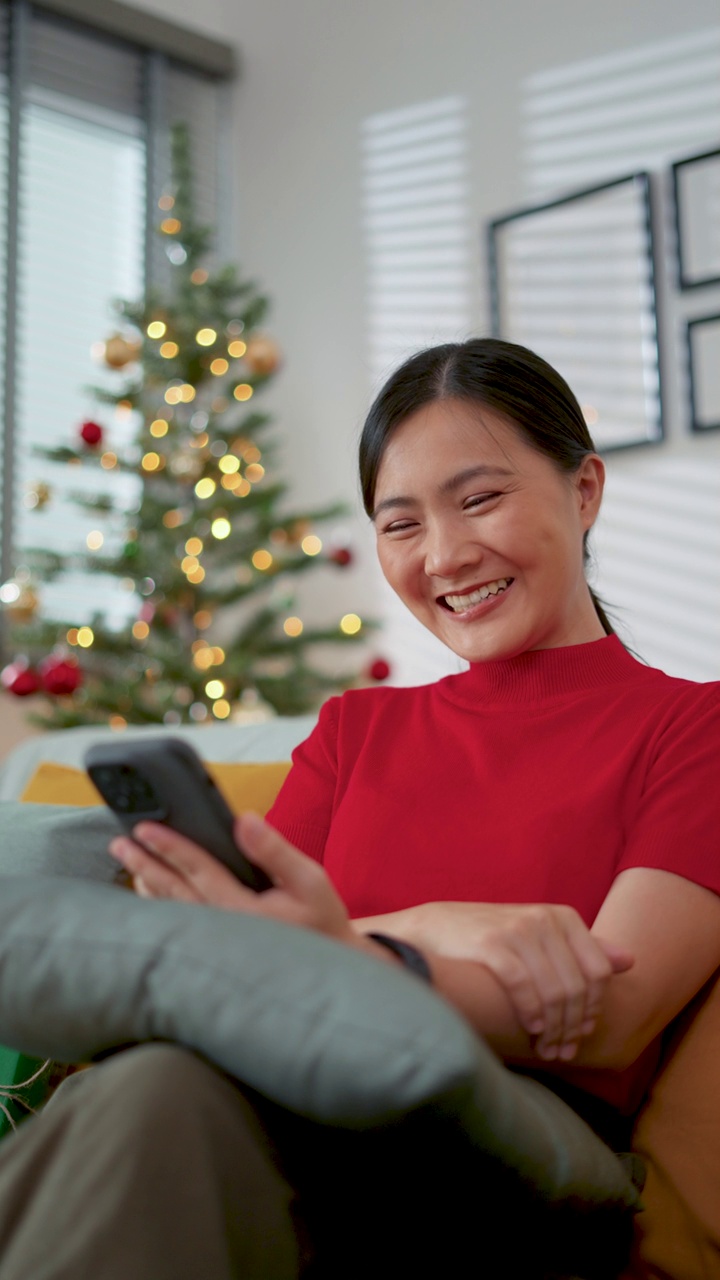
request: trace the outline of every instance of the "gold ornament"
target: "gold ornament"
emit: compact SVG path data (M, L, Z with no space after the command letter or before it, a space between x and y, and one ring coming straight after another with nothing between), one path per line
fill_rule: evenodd
M257 376L268 376L276 370L280 362L280 351L274 340L267 336L259 335L249 339L244 357L245 363L251 372Z
M114 333L105 341L103 359L110 368L119 370L138 359L141 351L142 344L139 339L131 339L120 333Z
M33 510L42 510L50 501L52 495L52 491L49 485L44 482L38 482L29 486L24 499L24 503L27 508Z

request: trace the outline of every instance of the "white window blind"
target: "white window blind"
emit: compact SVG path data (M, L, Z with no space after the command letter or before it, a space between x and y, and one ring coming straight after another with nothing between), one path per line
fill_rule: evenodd
M5 577L22 565L25 549L40 547L66 554L87 550L87 535L97 528L105 537L103 551L117 552L124 532L125 517L109 518L83 510L71 500L76 493L98 496L107 491L128 512L138 501L140 490L136 477L48 461L36 454L36 447L77 446L80 422L89 417L104 426L104 447L120 453L138 427L136 415L98 403L87 389L90 384L116 389L122 377L91 357L91 349L119 326L111 306L114 299L140 300L144 292L146 265L161 284L162 245L147 230L158 223L157 197L170 178L170 129L178 122L189 124L200 217L214 225L228 214L221 201L218 177L218 116L222 89L214 77L23 4L22 59L13 61L12 77L22 90L17 183L17 298L12 323L16 340L12 486L11 542L4 550ZM41 613L79 626L99 610L119 626L139 605L113 577L70 571L40 587ZM6 74L0 94L0 155L7 154L10 82ZM50 486L50 502L33 506L33 490L40 481ZM7 6L0 5L0 57L7 46ZM0 233L11 193L0 191Z

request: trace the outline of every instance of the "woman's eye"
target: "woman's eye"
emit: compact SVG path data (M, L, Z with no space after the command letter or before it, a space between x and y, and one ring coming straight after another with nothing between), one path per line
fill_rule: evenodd
M486 493L488 494L475 495L467 499L464 504L464 509L469 509L481 506L500 495L497 493Z
M398 520L400 521L395 521L385 527L383 532L387 534L391 534L404 532L414 527L415 522L408 520Z

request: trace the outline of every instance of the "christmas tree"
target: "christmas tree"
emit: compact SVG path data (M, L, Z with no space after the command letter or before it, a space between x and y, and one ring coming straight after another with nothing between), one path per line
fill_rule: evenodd
M274 473L270 415L255 407L257 397L280 363L275 342L261 330L268 300L232 266L208 269L213 233L195 221L192 204L192 178L187 131L177 126L172 134L172 187L159 198L159 231L170 266L168 287L149 290L141 303L117 303L118 329L103 345L104 364L118 371L114 388L93 388L99 403L136 415L137 435L129 447L112 449L104 421L83 421L72 444L40 452L50 461L137 477L138 497L131 510L108 495L72 494L91 522L86 548L71 557L38 548L22 551L23 569L0 588L6 631L16 657L1 673L6 690L17 695L39 692L46 701L35 722L56 728L93 723L127 724L258 718L273 711L291 715L317 707L330 690L348 686L352 678L328 674L313 658L319 644L353 641L362 635L362 620L350 613L327 627L309 627L295 612L291 579L324 562L343 567L353 556L342 543L325 549L314 527L341 515L342 506L304 512L282 510L287 487ZM114 575L136 606L124 627L110 626L104 613L52 622L38 611L41 584L79 566L86 572ZM52 500L49 485L38 483L32 496L38 510ZM116 529L123 528L119 550L109 555L104 529Z

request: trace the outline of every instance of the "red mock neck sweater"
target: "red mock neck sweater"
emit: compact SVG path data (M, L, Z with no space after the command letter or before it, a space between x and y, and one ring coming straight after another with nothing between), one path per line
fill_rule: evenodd
M353 917L384 913L428 900L569 903L591 925L618 871L635 865L669 870L720 893L717 792L720 775L720 683L699 684L666 675L635 660L614 636L587 644L527 653L511 659L479 664L427 687L354 690L325 704L314 732L293 754L293 768L267 819L300 848L323 863Z

